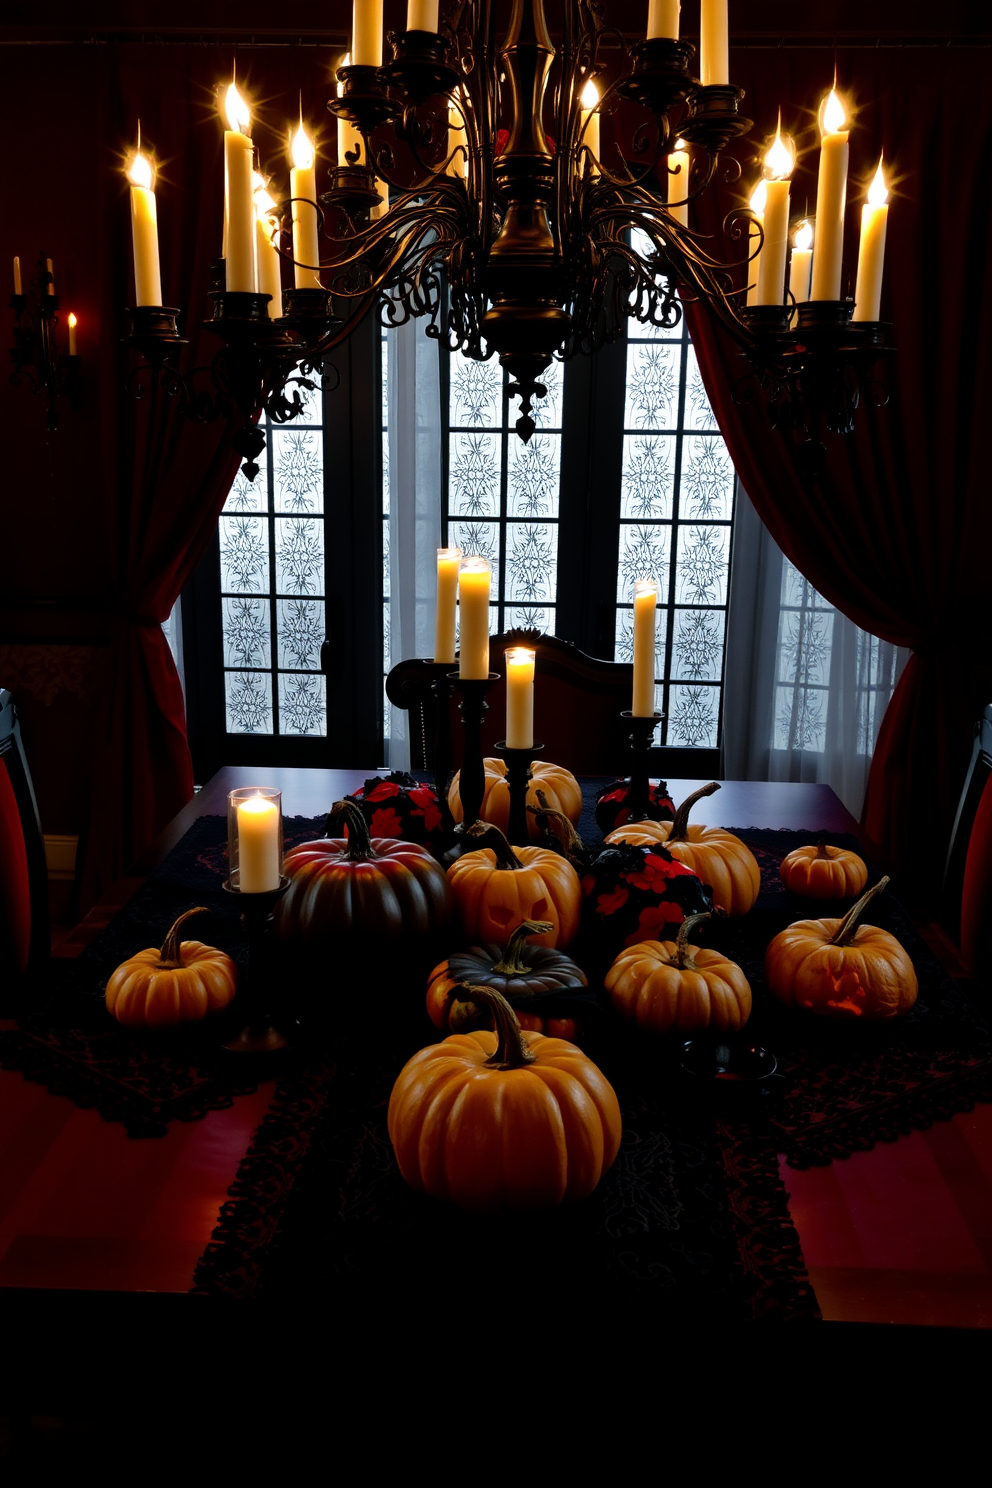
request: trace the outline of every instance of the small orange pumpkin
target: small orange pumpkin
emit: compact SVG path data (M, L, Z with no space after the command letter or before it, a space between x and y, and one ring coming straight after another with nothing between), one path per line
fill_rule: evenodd
M537 794L539 790L544 793L547 805L564 813L573 824L578 823L582 809L581 787L573 774L559 764L534 760L530 763L531 777L527 792L528 805L541 805ZM509 827L510 796L506 775L507 765L505 759L488 757L484 761L484 792L479 819L495 824L505 835ZM450 788L448 800L452 815L456 823L464 818L459 792L460 772L456 772ZM540 829L532 817L528 816L528 836L532 841L540 836Z
M786 888L799 896L819 899L852 898L861 893L867 881L867 865L857 854L849 850L829 846L821 839L816 846L809 845L796 848L784 858L780 870L781 879Z
M553 928L531 940L532 944L564 947L574 941L579 929L582 895L578 873L566 859L549 850L536 847L511 847L503 833L494 825L475 822L466 836L478 840L479 848L463 854L448 868L448 880L465 936L472 942L506 942L513 928L523 920L545 920Z
M412 1188L477 1213L548 1208L583 1198L593 1191L618 1154L622 1128L617 1096L599 1069L576 1046L563 1040L521 1030L512 1008L495 988L470 983L464 988L474 1000L491 1006L496 1029L454 1035L415 1054L399 1074L389 1100L387 1125L400 1173Z
M830 1017L884 1021L908 1012L917 1000L918 984L911 958L895 937L881 928L859 923L866 906L890 881L887 876L862 895L844 919L800 920L772 939L765 956L765 978L771 992L785 1004Z
M712 782L689 795L678 809L672 822L642 821L619 828L605 838L607 844L624 841L637 845L659 842L712 889L714 906L733 916L742 916L752 908L760 890L760 871L753 853L741 839L726 829L689 823L689 812L696 801L720 789L718 782Z
M107 1010L126 1027L159 1030L184 1022L202 1020L207 1014L222 1010L234 998L237 982L237 967L233 960L222 951L197 941L179 941L179 931L190 916L209 911L204 907L195 907L182 914L171 927L160 949L151 948L139 952L117 967L108 980L105 996Z
M690 945L687 938L695 926L711 918L710 912L689 916L680 925L676 942L647 940L622 949L605 978L605 988L620 1015L651 1034L663 1035L672 1031L689 1032L707 1028L730 1032L742 1028L751 1014L752 990L741 968L715 950Z

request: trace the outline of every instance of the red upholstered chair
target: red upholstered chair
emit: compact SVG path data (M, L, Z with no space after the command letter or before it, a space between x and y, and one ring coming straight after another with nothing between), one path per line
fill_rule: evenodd
M22 743L16 710L10 693L0 687L0 994L14 987L48 958L50 944L45 853L38 809Z

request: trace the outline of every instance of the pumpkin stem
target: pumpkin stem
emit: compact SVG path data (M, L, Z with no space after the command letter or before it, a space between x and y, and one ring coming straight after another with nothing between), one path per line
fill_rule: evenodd
M570 860L576 855L582 855L585 846L569 817L564 813L548 805L544 792L539 789L537 794L540 805L536 807L528 803L527 811L538 816L545 816L550 824L558 828L564 853Z
M677 934L675 955L669 964L681 970L693 965L689 958L689 950L688 939L694 927L699 923L713 917L713 911L705 911L686 917L681 924Z
M711 782L689 795L677 809L667 841L669 843L688 838L688 819L692 806L700 799L711 795L721 788L719 782Z
M183 965L181 954L182 943L179 937L180 928L191 916L210 911L204 906L199 906L190 909L185 912L173 923L166 936L159 953L160 958L158 970L171 970L182 969Z
M522 1067L535 1061L535 1056L530 1050L512 1007L499 991L490 986L466 982L461 985L467 999L485 1005L492 1014L498 1047L486 1062L488 1068L509 1070Z
M504 834L494 824L476 821L468 829L464 836L475 838L474 849L488 848L493 851L496 859L496 868L503 870L521 869L525 866L517 857Z
M829 944L837 946L845 946L853 940L859 926L860 919L869 902L886 888L891 878L886 874L871 888L866 891L854 905L840 924Z
M345 827L348 843L348 861L352 862L370 860L376 858L368 825L358 804L348 799L343 799L334 803L326 819L324 830L326 837L333 837L338 826Z
M528 970L526 962L522 959L521 952L527 937L532 934L545 934L553 929L553 922L525 920L516 927L503 951L499 961L492 967L495 972L511 976L518 975Z
M825 843L824 839L820 838L817 844L816 858L822 860L831 860L832 854L830 850Z

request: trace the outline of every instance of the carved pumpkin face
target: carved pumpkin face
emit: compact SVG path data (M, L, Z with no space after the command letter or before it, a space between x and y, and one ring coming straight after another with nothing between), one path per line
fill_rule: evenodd
M527 847L510 848L497 828L489 827L486 836L495 846L466 853L448 868L448 878L466 939L504 943L521 920L548 921L552 928L531 943L553 946L570 944L578 932L582 896L578 874L567 860L546 849Z

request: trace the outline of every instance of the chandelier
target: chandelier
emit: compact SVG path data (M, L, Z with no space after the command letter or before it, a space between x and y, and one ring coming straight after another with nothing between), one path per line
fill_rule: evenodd
M621 335L627 318L664 330L678 324L682 298L701 301L739 345L747 366L734 396L760 396L771 420L807 448L819 447L819 427L847 433L867 391L880 402L871 368L888 348L878 315L887 207L881 169L863 214L856 297L841 296L849 133L841 101L833 91L820 110L821 146L816 211L791 244L789 179L796 151L780 127L762 159L757 191L724 220L722 241L693 230L695 206L720 173L731 184L742 172L725 148L752 128L740 111L744 93L728 81L727 0L701 0L700 78L691 71L696 47L679 37L679 0L649 0L647 36L631 44L606 25L599 0L562 0L559 45L552 44L541 0L514 0L506 36L496 37L494 0L454 0L439 19L438 0L410 0L406 31L389 34L384 58L381 0L355 0L352 47L327 106L338 122L338 152L324 191L318 193L314 150L302 119L294 136L290 194L278 208L254 160L247 106L233 83L226 96L224 258L218 262L210 326L224 342L203 384L169 366L179 335L175 311L160 305L161 289L139 290L129 339L195 418L241 415L235 441L252 479L265 436L250 420L259 405L278 423L300 411L299 385L315 387L327 357L371 311L388 327L422 317L429 335L471 359L499 358L519 407L515 430L526 441L536 428L532 409L551 361L591 353ZM131 170L136 282L154 221L154 191ZM602 120L625 113L629 147L602 149ZM294 287L281 290L280 258L293 263Z

